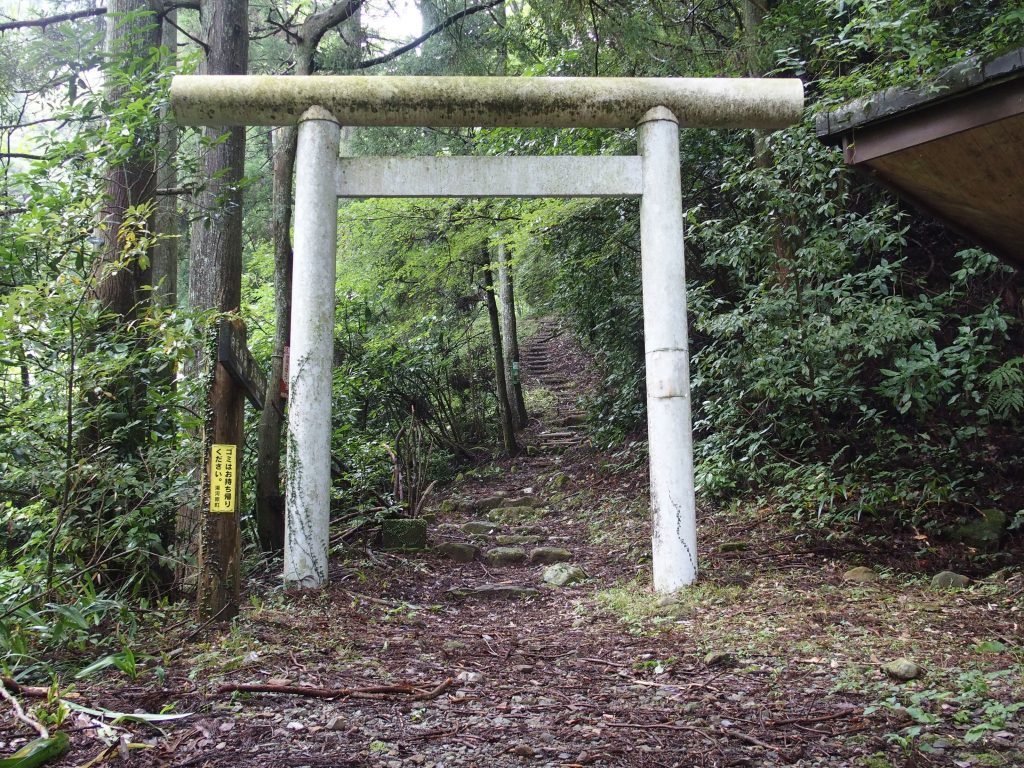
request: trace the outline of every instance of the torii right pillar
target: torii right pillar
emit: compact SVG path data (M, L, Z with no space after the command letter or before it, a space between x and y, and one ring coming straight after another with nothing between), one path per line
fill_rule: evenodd
M642 160L643 184L640 212L643 306L649 445L650 488L652 515L653 582L656 593L670 592L692 583L697 575L695 498L686 309L686 295L678 120L668 108L658 106L646 112L638 128L639 150Z

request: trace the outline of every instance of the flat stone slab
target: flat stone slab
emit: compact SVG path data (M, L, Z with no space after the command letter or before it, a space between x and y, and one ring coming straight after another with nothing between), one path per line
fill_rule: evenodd
M508 507L539 507L544 506L544 500L535 496L524 496L516 498L509 498L503 506Z
M485 553L484 558L487 564L494 566L509 565L524 563L527 558L527 554L525 550L519 547L494 547Z
M490 535L495 533L500 530L501 526L497 523L490 521L470 521L461 525L461 530L465 533L473 535Z
M542 575L542 581L547 584L558 587L570 586L582 581L587 578L586 572L579 566L566 563L556 563L545 568Z
M859 566L847 570L843 575L843 580L858 583L872 583L880 580L879 574L869 567L863 566Z
M523 526L518 526L513 529L514 533L518 535L530 535L547 536L548 533L544 527L539 525L521 525Z
M498 545L507 546L534 545L540 543L543 539L542 535L530 534L506 534L496 536L495 541Z
M507 506L509 502L506 494L502 493L479 499L470 503L473 509L479 513L484 513L502 506Z
M537 547L530 552L529 557L530 563L539 564L551 564L569 561L573 559L572 552L567 549L558 547Z
M472 544L463 542L446 542L435 546L435 552L456 562L463 563L471 562L476 558L480 551L478 547Z
M489 520L515 523L534 518L537 515L535 509L531 506L521 506L505 506L496 508L490 511L487 516Z

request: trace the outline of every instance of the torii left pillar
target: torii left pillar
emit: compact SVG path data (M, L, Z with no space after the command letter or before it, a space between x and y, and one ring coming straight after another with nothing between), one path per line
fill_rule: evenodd
M336 174L341 125L329 111L315 106L303 113L298 125L296 161L293 276L287 446L286 519L284 577L286 586L309 588L326 584L330 499L331 400L337 240L337 207Z

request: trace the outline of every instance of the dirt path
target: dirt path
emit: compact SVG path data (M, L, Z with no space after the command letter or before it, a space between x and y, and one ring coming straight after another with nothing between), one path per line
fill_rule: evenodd
M884 570L881 580L854 584L841 576L855 561L873 562L888 546L847 540L829 543L788 530L767 512L701 519L703 581L673 602L650 596L644 457L638 445L605 455L587 446L577 396L594 382L569 335L549 321L525 347L525 379L533 402L545 406L524 434L530 455L471 473L446 492L430 537L445 553L397 555L368 550L345 552L332 561L331 588L311 597L258 589L235 626L189 642L156 662L166 671L161 685L149 671L134 684L115 676L83 685L83 702L123 711L173 709L194 714L157 732L138 725L123 726L151 748L131 752L128 764L146 766L618 766L772 766L1023 765L1018 721L1006 709L1020 699L1021 582L982 582L968 591L934 592L919 574ZM250 684L364 689L334 700L281 693L218 693L221 685ZM538 548L583 570L582 582L564 588L543 584ZM64 765L82 765L102 749L90 717L76 716L73 752ZM920 665L921 679L902 683L884 674L881 664L905 656ZM969 728L984 725L978 741L967 741ZM924 734L912 739L904 729L918 725Z

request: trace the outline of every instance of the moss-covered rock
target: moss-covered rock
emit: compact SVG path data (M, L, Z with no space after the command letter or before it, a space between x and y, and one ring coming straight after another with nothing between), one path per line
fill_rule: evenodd
M843 580L856 583L871 583L879 581L880 577L872 568L865 566L857 566L846 571L843 575Z
M981 518L964 524L957 528L954 532L954 537L965 544L983 551L991 551L997 549L1007 527L1008 522L1006 513L998 509L987 509L982 511Z
M548 483L551 488L555 490L563 489L568 484L569 480L568 475L563 472L556 472L550 476Z
M931 588L935 590L961 589L967 587L971 581L969 577L949 571L943 571L936 574L931 581Z
M496 508L490 511L487 516L491 520L512 523L516 523L531 519L536 516L536 512L532 506L505 506Z
M525 550L519 547L495 547L485 552L484 559L489 565L496 566L511 565L525 562L527 558L527 554Z
M530 562L536 564L550 564L569 561L572 560L572 552L567 549L558 547L537 547L530 552L529 557Z
M463 563L472 562L479 553L479 548L472 544L464 542L445 542L435 547L435 552L456 562Z
M419 517L409 519L392 519L384 520L381 525L381 547L386 550L420 550L425 548L427 544L427 522Z
M888 676L896 680L903 681L909 681L920 677L923 671L919 665L905 658L898 658L883 665L882 670Z
M547 566L542 573L542 581L547 584L558 587L562 587L571 586L584 580L588 577L586 573L580 566L562 562Z

